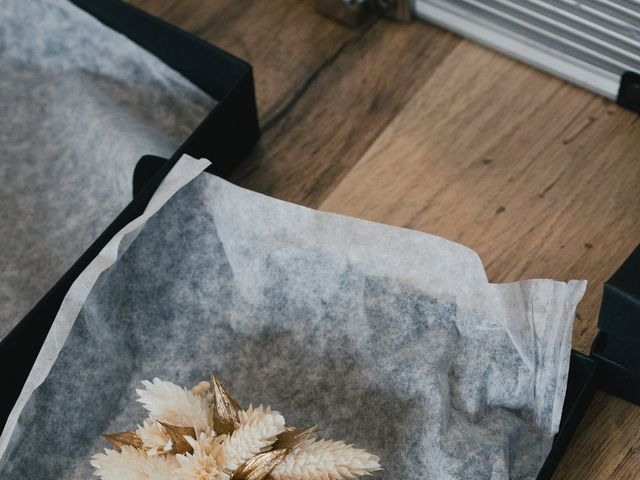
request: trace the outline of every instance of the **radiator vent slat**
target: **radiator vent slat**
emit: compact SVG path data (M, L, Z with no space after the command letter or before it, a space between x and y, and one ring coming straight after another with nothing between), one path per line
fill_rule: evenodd
M561 29L571 30L596 39L605 46L609 45L631 55L640 56L640 30L634 35L629 33L629 29L616 22L610 22L596 16L589 17L586 12L578 11L574 8L567 8L566 3L561 1L529 0L511 0L515 8L519 8L525 11L530 10L550 22L557 22Z
M559 27L557 22L545 19L531 11L516 10L505 2L490 0L479 1L471 0L465 0L458 3L465 6L469 11L481 17L507 28L515 33L546 45L613 72L621 72L631 68L635 59L639 63L640 57L630 52L626 55L621 54L606 44L596 42L583 32L573 31L567 28Z

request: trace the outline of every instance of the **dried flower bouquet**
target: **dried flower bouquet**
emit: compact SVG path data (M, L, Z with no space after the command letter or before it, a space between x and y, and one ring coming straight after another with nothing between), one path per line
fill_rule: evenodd
M91 463L96 470L95 474L105 480L332 480L352 479L381 470L378 457L340 441L319 440L315 439L315 427L303 429L286 427L283 415L266 407L251 407L243 411L222 383L213 374L209 382L203 382L188 390L166 380L142 381L144 388L137 390L138 400L150 414L136 431L104 435L113 448L93 456Z

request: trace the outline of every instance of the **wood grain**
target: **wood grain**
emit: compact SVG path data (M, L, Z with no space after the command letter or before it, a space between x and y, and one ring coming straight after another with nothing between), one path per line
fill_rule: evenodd
M347 44L331 64L325 65L303 94L277 123L266 124L260 146L233 180L247 187L283 199L316 207L341 178L346 175L380 133L408 102L417 88L458 43L460 39L434 28L425 30L418 24L403 26L383 19L361 32L361 36Z
M587 293L579 306L573 334L574 346L587 354L594 335L603 284L639 242L640 232L640 118L597 96L419 21L402 26L380 18L352 31L315 14L309 0L131 0L135 4L253 63L263 134L260 144L233 180L248 188L301 204L436 234L468 245L480 253L491 281L503 282L535 277L584 278L589 281ZM640 408L599 392L554 478L559 479L628 479L640 477Z
M315 14L312 2L295 0L262 1L254 0L128 0L134 5L204 39L250 63L254 70L259 114L262 125L268 124L297 94L324 64L332 59L346 42L359 36L360 32L351 30Z

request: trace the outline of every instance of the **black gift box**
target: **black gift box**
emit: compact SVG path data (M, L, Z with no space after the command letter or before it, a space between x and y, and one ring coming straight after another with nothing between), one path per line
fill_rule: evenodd
M552 447L538 475L537 480L550 479L567 449L597 390L602 390L640 406L640 332L640 260L640 245L605 285L603 298L598 325L601 331L593 342L591 355L587 356L575 350L571 351L570 364L567 387L559 430L554 438ZM139 190L156 170L169 161L155 157L141 159L136 168L136 177L134 181L134 191Z
M209 171L224 177L239 163L257 141L259 134L252 70L250 65L202 40L119 0L70 0L75 4L112 29L126 36L181 74L218 102L211 111L168 161L164 162L151 178L145 177L145 187L140 189L129 204L48 292L0 343L0 363L5 366L2 371L3 388L0 397L0 425L4 425L17 399L63 300L72 283L117 232L141 214L161 181L176 162L185 153L197 158L206 157L214 162Z

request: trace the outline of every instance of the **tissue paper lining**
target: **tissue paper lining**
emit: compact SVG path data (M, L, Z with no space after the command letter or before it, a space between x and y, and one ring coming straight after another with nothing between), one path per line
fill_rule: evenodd
M92 473L87 458L104 446L100 433L126 430L140 420L143 412L129 400L141 380L158 376L184 384L195 384L214 370L228 382L242 405L257 399L287 413L292 426L321 420L324 437L343 438L381 456L385 470L373 478L536 478L558 424L568 369L570 330L575 308L584 291L584 283L534 280L498 285L488 283L478 256L467 248L433 236L306 209L241 189L205 174L181 190L149 220L126 252L97 280L46 379L27 400L12 435L3 433L9 445L0 463L3 478L25 478L37 471L41 478L86 478Z
M3 113L0 117L0 255L0 340L34 306L131 199L132 177L135 164L142 155L153 154L169 157L213 107L214 101L159 59L66 0L3 0L0 12L0 109Z

